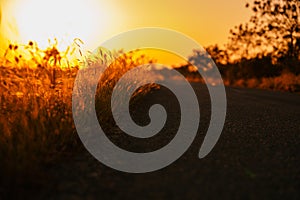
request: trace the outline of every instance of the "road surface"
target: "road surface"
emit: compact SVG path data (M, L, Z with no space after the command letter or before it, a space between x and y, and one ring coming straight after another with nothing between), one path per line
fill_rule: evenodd
M201 116L200 128L194 142L185 154L171 165L159 171L143 174L131 174L120 172L107 167L96 160L85 149L74 155L67 156L55 165L49 167L44 171L49 175L38 188L31 188L31 197L42 199L243 199L300 199L300 95L287 93L250 89L226 88L228 105L225 126L218 142L211 153L203 159L198 159L198 153L209 123L210 113L210 102L206 87L198 84L192 84L200 100ZM158 149L168 143L176 133L179 121L179 112L178 103L172 94L164 88L154 92L140 101L133 108L133 118L140 124L146 123L148 119L146 114L148 106L154 103L162 103L168 111L168 120L165 128L155 137L144 141L128 137L120 132L117 128L107 127L111 139L118 145L131 151L142 152Z

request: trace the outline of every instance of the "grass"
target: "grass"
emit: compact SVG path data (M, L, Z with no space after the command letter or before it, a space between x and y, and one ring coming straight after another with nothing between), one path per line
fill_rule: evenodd
M81 67L92 66L104 67L108 59L116 59L103 74L101 79L98 84L98 90L96 95L97 103L96 107L102 106L103 109L98 109L99 120L108 123L112 123L106 117L110 112L110 97L114 86L119 78L129 70L139 65L151 62L152 61L144 56L135 57L135 52L131 52L124 54L120 51L112 53L99 49L98 53L87 53L85 57L76 43L65 51L61 52L56 48L57 44L51 44L46 50L39 49L35 43L30 42L26 45L10 45L4 55L0 60L0 157L2 162L0 166L2 183L20 181L31 172L35 172L34 177L41 171L44 166L55 161L66 152L75 152L80 146L80 142L77 136L72 116L72 92L73 86L77 72ZM135 95L141 94L145 94L153 88L157 88L157 85L148 85L135 92ZM125 86L121 89L126 90L131 84ZM134 81L137 78L132 76L130 81ZM80 53L80 60L76 59Z
M0 59L0 104L1 108L0 127L0 158L2 161L1 166L2 178L6 178L14 177L18 179L24 175L31 171L38 171L40 167L56 159L62 152L78 143L75 133L75 129L72 118L71 107L71 96L74 79L78 70L78 66L61 67L62 60L66 58L65 52L59 52L55 45L49 47L45 50L41 50L31 42L27 45L10 45L4 56Z
M296 75L292 73L288 72L284 72L280 75L275 77L265 77L261 78L243 79L237 80L233 83L233 87L234 86L249 88L254 88L265 89L269 90L280 91L296 93L300 93L300 75Z

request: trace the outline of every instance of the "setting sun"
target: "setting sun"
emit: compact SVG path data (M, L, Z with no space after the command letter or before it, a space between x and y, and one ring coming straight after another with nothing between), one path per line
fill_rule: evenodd
M15 7L15 20L21 42L25 43L30 40L34 40L38 43L40 47L45 48L48 44L48 39L57 38L61 49L64 48L71 43L74 38L79 38L86 41L92 38L95 34L100 32L105 25L106 20L102 20L106 17L107 11L99 3L99 1L93 0L67 0L63 1L59 0L30 0L26 1L17 1Z
M57 38L61 49L72 42L74 38L81 38L85 43L87 49L92 50L96 48L104 41L119 33L142 27L159 27L171 29L181 32L193 38L202 45L221 44L226 42L228 35L229 29L240 22L248 19L250 14L245 8L246 0L234 0L222 1L216 0L208 1L200 0L177 1L175 4L170 1L164 1L154 0L150 2L127 0L129 1L113 0L109 1L101 0L16 0L0 0L1 17L0 22L0 53L3 53L9 42L18 43L26 43L30 40L36 41L40 47L46 47L49 39Z

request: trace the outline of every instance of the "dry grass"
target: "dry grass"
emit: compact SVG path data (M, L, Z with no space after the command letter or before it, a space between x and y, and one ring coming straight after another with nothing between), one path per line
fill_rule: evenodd
M2 174L6 173L8 178L13 174L26 174L34 168L38 168L57 159L62 152L72 151L80 146L74 125L72 115L72 90L75 78L79 68L87 64L90 66L94 63L101 67L108 59L117 58L115 62L105 71L98 85L99 90L97 94L97 104L109 105L111 92L118 79L127 71L137 66L151 61L143 56L136 58L134 52L123 54L120 52L113 53L100 51L96 54L90 54L85 57L82 56L80 61L71 59L77 47L67 49L65 52L59 52L54 44L43 50L39 49L36 44L31 42L27 45L10 45L5 54L0 60L0 159L2 162L0 168ZM143 88L135 94L143 94L147 92L152 88L157 86L151 85ZM107 105L105 110L101 110L100 116L106 116L110 109ZM134 76L131 81L134 81ZM125 91L127 86L124 86Z
M1 160L6 161L0 164L3 171L9 171L13 174L37 167L54 159L53 155L57 155L69 146L75 144L76 140L71 110L71 97L74 78L79 66L70 66L65 68L61 68L61 61L66 58L65 52L59 52L54 45L45 50L41 50L31 42L25 46L10 45L4 56L0 61L0 105L1 109L0 126L0 154Z
M300 75L296 75L292 73L288 72L285 72L279 76L275 77L266 77L259 79L254 78L250 79L242 79L235 81L234 86L250 88L256 88L272 90L279 91L291 92L296 93L300 93Z

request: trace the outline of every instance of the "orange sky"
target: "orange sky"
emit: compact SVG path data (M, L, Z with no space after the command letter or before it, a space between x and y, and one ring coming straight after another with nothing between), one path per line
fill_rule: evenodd
M104 41L114 35L131 29L148 26L163 27L176 30L188 35L204 46L217 43L221 44L225 43L228 37L229 30L240 23L248 20L251 13L245 6L246 0L186 0L182 1L166 0L139 1L135 0L65 0L0 0L2 11L1 34L13 41L25 43L30 39L36 40L40 43L47 43L48 37L57 36L67 40L76 36L84 40L87 48L92 50ZM52 24L46 28L45 23Z
M203 45L206 45L226 42L228 35L229 29L236 25L249 19L251 12L245 8L246 0L174 0L159 0L145 1L127 0L126 2L121 0L112 0L111 3L121 8L122 12L122 18L118 19L120 30L124 30L137 27L146 26L156 26L174 29L188 35L196 40Z

